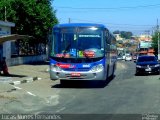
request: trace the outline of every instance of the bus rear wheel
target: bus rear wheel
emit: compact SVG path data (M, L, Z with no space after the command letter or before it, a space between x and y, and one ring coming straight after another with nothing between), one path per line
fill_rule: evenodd
M114 64L111 76L110 75L110 79L113 79L114 77L115 68L115 64Z

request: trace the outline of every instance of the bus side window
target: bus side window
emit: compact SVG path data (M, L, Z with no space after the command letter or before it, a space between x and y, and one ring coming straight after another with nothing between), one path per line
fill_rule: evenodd
M106 30L106 36L105 34L106 38L105 37L106 41L106 49L105 47L107 53L108 52L110 51L110 45L111 39L110 41L111 37L110 34L108 30Z

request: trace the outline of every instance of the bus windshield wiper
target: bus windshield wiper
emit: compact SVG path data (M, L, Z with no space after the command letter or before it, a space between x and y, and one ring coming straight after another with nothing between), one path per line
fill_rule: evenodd
M72 44L68 44L64 51L62 52L63 56L64 57L67 51L70 49L71 45Z

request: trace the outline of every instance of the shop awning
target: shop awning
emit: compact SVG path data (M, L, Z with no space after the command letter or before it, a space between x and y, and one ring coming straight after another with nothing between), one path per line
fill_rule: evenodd
M14 41L20 39L32 38L32 36L25 35L11 34L12 35L8 35L0 36L0 44L4 43L2 42L10 41Z

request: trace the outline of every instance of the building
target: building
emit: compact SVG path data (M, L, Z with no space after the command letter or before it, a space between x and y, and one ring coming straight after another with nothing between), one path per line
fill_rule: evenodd
M152 36L148 35L140 35L139 38L138 52L139 54L144 55L154 55L155 52L153 48L152 47Z
M139 36L139 41L150 41L151 43L152 39L152 36L150 35L143 34Z
M122 40L123 40L123 39L120 34L114 34L115 37L117 41Z
M28 56L22 57L19 56L12 58L12 55L14 51L13 52L13 48L15 49L16 46L13 46L14 41L20 39L29 38L32 36L25 35L11 34L11 28L14 27L15 27L15 23L11 22L3 21L0 20L0 58L1 60L3 56L4 57L6 58L7 65L12 66L10 65L15 65L27 63L37 62L46 60L46 54L32 56Z
M5 59L10 59L11 57L11 44L10 40L12 40L12 37L10 36L11 34L11 28L14 27L15 27L15 23L10 22L0 21L0 58L5 57L7 58Z

